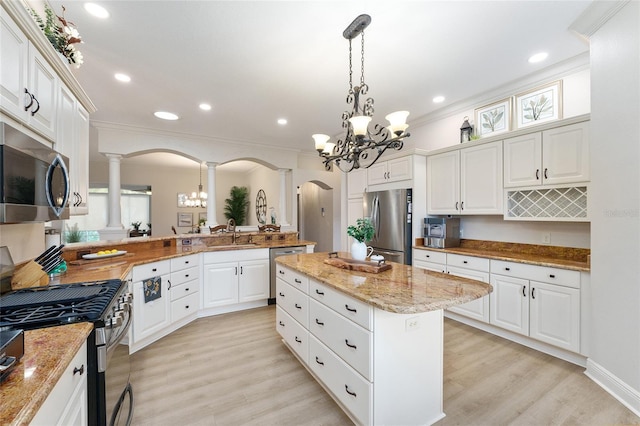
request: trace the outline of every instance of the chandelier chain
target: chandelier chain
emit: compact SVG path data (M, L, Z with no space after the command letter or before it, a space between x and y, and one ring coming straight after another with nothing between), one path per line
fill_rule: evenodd
M361 34L361 81L360 79L361 86L364 86L364 37L364 31L362 31Z
M349 86L350 92L351 92L353 88L352 79L352 73L353 75L352 66L352 46L351 39L349 39Z

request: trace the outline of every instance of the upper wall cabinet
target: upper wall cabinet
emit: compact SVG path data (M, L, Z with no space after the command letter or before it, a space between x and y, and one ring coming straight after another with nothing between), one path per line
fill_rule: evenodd
M49 140L53 141L56 135L56 95L58 80L53 69L4 10L0 7L0 43L2 54L2 60L0 64L0 106L3 111L12 116Z
M461 149L427 157L427 213L436 215L457 214L502 214L503 210L502 165L502 141L498 141L490 143Z
M385 161L380 161L370 167L367 171L367 181L368 185L374 185L399 181L404 180L409 180L413 178L412 167L412 156L407 156Z
M347 176L347 190L349 199L354 198L362 198L364 193L367 188L367 169L356 169L346 174Z
M589 181L589 122L583 122L507 139L504 142L504 188L585 182Z

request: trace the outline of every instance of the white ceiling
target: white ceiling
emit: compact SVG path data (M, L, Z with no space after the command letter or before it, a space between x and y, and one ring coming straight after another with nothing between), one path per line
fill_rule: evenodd
M91 120L252 143L259 147L278 146L313 152L312 133L339 134L348 86L348 44L341 32L359 13L371 14L372 22L365 32L365 77L376 106L375 122L382 122L386 113L401 109L410 110L409 125L415 119L587 51L589 45L567 29L592 1L205 1L100 1L112 16L101 21L85 12L82 1L49 1L59 15L65 6L65 17L76 24L84 43L79 46L86 63L73 73L98 108ZM159 109L177 113L182 119L171 122L159 120L151 114ZM526 62L529 55L543 50L549 52L548 61L533 65ZM359 38L354 46L354 80L359 81ZM133 81L124 85L112 77L117 71L130 75ZM214 107L208 113L197 108L200 102L208 102ZM445 103L433 104L433 96L445 95ZM156 154L150 161L176 157ZM280 127L275 121L285 117L289 124ZM193 161L185 159L182 163L197 166Z

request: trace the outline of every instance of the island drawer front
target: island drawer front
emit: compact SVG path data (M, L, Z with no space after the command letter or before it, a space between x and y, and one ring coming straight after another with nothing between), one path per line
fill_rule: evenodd
M580 272L576 271L557 268L533 265L496 260L491 260L491 273L496 274L553 284L580 289Z
M435 263L431 262L427 262L418 260L414 260L414 262L413 266L431 271L445 273L446 271L446 264Z
M373 342L372 333L342 316L319 302L311 299L309 309L309 331L369 381L373 381L373 369L372 348Z
M490 268L490 263L489 259L471 256L467 256L455 254L447 254L446 258L448 266L455 266L463 268L473 269L478 271L489 272Z
M309 299L307 295L280 279L276 279L276 303L304 327L308 328Z
M171 271L176 271L191 267L198 266L200 262L199 261L199 254L194 254L190 255L173 258L170 260L171 266Z
M199 283L197 280L193 280L177 285L172 281L172 285L173 284L169 290L171 297L171 301L174 301L189 295L199 292Z
M295 352L305 364L308 364L309 336L308 330L304 328L281 308L277 305L276 310L276 326L279 333L285 341Z
M199 278L199 269L198 265L193 267L189 268L178 271L171 272L170 277L171 282L172 286L176 286L189 281Z
M372 424L373 390L373 385L365 379L311 334L309 340L309 366L314 373L340 402L356 419L359 424L367 425Z
M293 286L297 288L306 294L308 294L309 288L309 278L305 275L296 271L294 271L281 265L277 264L276 268L276 277L281 279Z
M444 252L440 252L431 250L415 249L414 252L414 260L418 260L423 261L435 263L446 264L447 260L447 254Z
M193 293L178 299L171 302L171 320L176 321L188 316L197 312L199 308L199 294L197 293L193 294ZM171 291L173 292L173 288Z
M360 325L370 331L373 331L373 307L363 302L359 301L314 280L310 280L309 294L314 298L342 315Z
M150 278L163 275L170 275L170 262L167 260L164 261L161 261L140 265L134 267L132 273L133 282L138 282Z

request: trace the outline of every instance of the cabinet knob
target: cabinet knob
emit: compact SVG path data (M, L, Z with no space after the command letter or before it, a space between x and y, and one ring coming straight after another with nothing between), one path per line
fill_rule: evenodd
M296 278L297 279L294 279L295 282L299 284L301 284L301 280L300 280Z
M539 180L539 174L540 170L538 169L536 169L536 180Z
M73 374L75 377L76 373L79 373L81 375L85 374L84 373L84 364L82 364L80 368L74 367Z
M464 259L463 263L466 264L469 262L465 260Z
M548 169L546 167L544 170L544 178L547 179L548 179L547 173Z
M283 327L286 325L281 321L279 321L279 325Z
M286 274L285 273L283 270L279 270L278 273L282 275Z
M286 297L284 296L286 295L281 292L279 292L279 295L282 297Z
M185 291L188 292L189 290L189 288L186 288Z
M526 286L523 286L522 293L523 293L523 297L526 297Z
M317 356L315 358L316 363L320 365L324 365L324 362L321 362Z
M510 271L510 268L508 267L503 268L507 271Z
M187 305L186 304L185 309L189 309L189 305Z
M324 324L325 323L320 321L316 318L315 320L316 324L323 326Z
M345 339L345 344L349 347L353 349L357 349L357 346L349 343L348 339Z
M349 390L348 385L345 384L345 391L350 395L355 397L357 396L356 393Z
M428 254L427 253L426 258L430 258L430 255Z
M532 288L531 291L531 295L532 299L535 299L535 288Z
M172 286L172 284L170 280L166 280L168 281L168 290L170 290Z
M357 309L349 307L349 305L347 304L345 304L345 307L348 311L353 312L357 312Z
M554 278L557 277L553 274L550 274L549 276L550 278Z
M302 309L302 307L296 303L296 304L293 305L298 309Z
M317 289L315 289L316 294L320 295L324 295L325 293Z
M297 343L302 343L302 339L301 341L296 335L294 338Z

